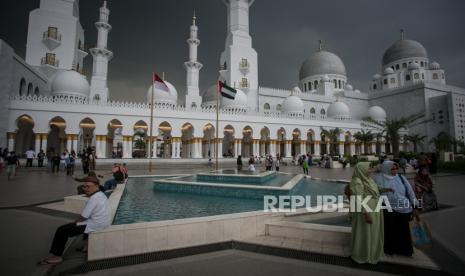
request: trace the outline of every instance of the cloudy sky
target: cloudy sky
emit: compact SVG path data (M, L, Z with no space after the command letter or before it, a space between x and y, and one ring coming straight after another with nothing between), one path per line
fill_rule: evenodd
M250 11L250 30L254 47L258 53L260 86L289 89L297 84L299 69L303 61L318 48L318 39L323 39L325 49L335 53L344 61L350 82L358 89L366 91L373 74L380 71L382 52L400 37L398 29L404 28L407 38L417 40L425 46L432 61L438 61L446 71L447 83L465 88L465 15L465 1L459 0L256 0ZM204 91L217 80L220 53L224 48L226 33L226 7L221 0L110 0L110 23L113 27L109 37L109 48L113 50L115 56L109 66L109 85L112 99L142 101L151 81L151 71L164 72L166 79L175 85L180 92L185 90L185 71L182 64L188 57L187 38L194 8L198 19L200 44L199 49L199 59L204 65L200 77L200 90ZM0 38L13 46L18 54L24 57L27 33L28 12L39 6L39 0L2 0L0 4ZM87 46L96 45L96 30L93 24L98 19L98 8L103 1L91 0L80 0L80 20L85 30ZM87 72L91 71L92 57L86 57Z

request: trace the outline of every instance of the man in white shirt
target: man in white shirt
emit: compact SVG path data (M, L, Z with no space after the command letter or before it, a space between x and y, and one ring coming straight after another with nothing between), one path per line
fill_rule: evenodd
M26 165L26 167L32 167L32 163L34 158L35 158L35 153L33 149L31 148L25 153L26 155L27 160Z
M39 265L56 264L63 262L62 256L68 238L82 234L85 234L85 239L90 232L102 230L111 224L111 212L108 200L105 194L99 190L99 180L95 177L87 177L83 186L85 193L89 198L79 218L74 222L60 226L56 231L51 247L50 252L52 255L40 262Z

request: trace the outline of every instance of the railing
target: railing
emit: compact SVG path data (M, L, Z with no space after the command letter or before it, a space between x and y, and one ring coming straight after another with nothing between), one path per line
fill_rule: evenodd
M76 98L64 96L22 95L24 96L15 95L10 97L11 101L33 102L57 104L75 104L112 107L117 108L121 108L144 109L146 110L150 109L150 104L142 102L130 102L112 101L104 102L93 100L86 98ZM253 116L273 118L289 118L295 120L323 120L327 119L325 115L311 114L305 114L298 116L290 115L277 111L266 111L268 110L258 111L252 110L245 108L238 108L234 109L228 108L220 109L219 113L223 115L236 115ZM216 112L215 107L199 107L189 110L184 106L179 105L175 106L171 104L155 104L154 109L160 111L186 112L203 113L211 114Z
M59 34L56 32L50 31L48 30L43 33L43 39L52 39L57 41L61 41L61 34Z
M42 57L41 60L41 65L48 65L56 67L59 67L59 60L57 59L46 57Z

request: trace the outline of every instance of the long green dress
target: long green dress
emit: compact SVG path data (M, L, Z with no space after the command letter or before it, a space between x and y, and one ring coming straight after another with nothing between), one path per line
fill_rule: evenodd
M351 258L358 263L367 263L376 264L384 254L384 223L382 210L379 212L370 212L369 214L372 220L372 224L368 224L365 219L365 212L364 208L361 212L356 212L356 210L351 210L352 214L352 249ZM373 210L375 210L380 195L378 187L368 174L370 163L368 162L360 162L355 167L354 173L350 185L351 195L355 196L360 195L362 199L369 195L372 196L367 205Z

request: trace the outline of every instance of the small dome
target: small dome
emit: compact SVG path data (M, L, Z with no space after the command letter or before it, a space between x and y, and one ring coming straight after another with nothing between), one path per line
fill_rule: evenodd
M419 64L414 62L410 63L408 66L408 70L415 70L420 68Z
M344 119L348 119L350 115L350 110L348 106L348 105L343 102L339 101L335 101L329 106L327 111L327 115L329 118Z
M372 119L378 121L382 121L386 120L386 113L384 109L382 107L378 106L371 106L368 110L367 115Z
M202 94L202 101L203 103L215 101L216 103L216 99L218 92L218 86L219 85L215 84L211 86Z
M336 55L330 52L322 50L314 53L308 58L305 60L300 69L299 77L301 81L302 80L308 77L317 75L334 74L346 76L346 71L345 66L341 59Z
M57 73L54 77L51 86L53 96L60 96L80 98L88 98L90 93L90 86L85 76L77 72L72 70L62 71Z
M243 110L247 108L248 103L248 99L246 94L242 91L238 89L236 89L236 94L234 99L230 99L225 97L220 97L221 105L221 107L229 109L239 109ZM216 89L218 89L217 86Z
M435 70L439 70L440 68L440 64L437 62L434 62L430 63L430 69Z
M282 106L282 111L287 114L294 115L299 115L303 114L304 109L304 105L302 100L297 96L293 95L291 95L284 100Z
M353 86L350 84L346 84L345 87L346 90L351 91L353 90Z
M354 92L359 93L361 93L361 91L357 89L355 89Z
M377 74L374 74L373 76L373 80L377 80L381 78L381 75Z
M153 92L154 94L154 103L157 104L162 104L177 105L178 94L176 89L172 84L165 80L164 81L169 90L168 92L164 90L156 88ZM151 85L148 90L147 93L147 102L151 104L152 98L152 86L154 85Z
M386 75L393 74L394 72L394 71L391 67L387 67L384 71L385 76Z
M401 39L396 42L387 49L384 54L382 60L383 66L387 65L393 62L401 59L410 58L427 58L427 52L423 45L418 42L413 40Z

